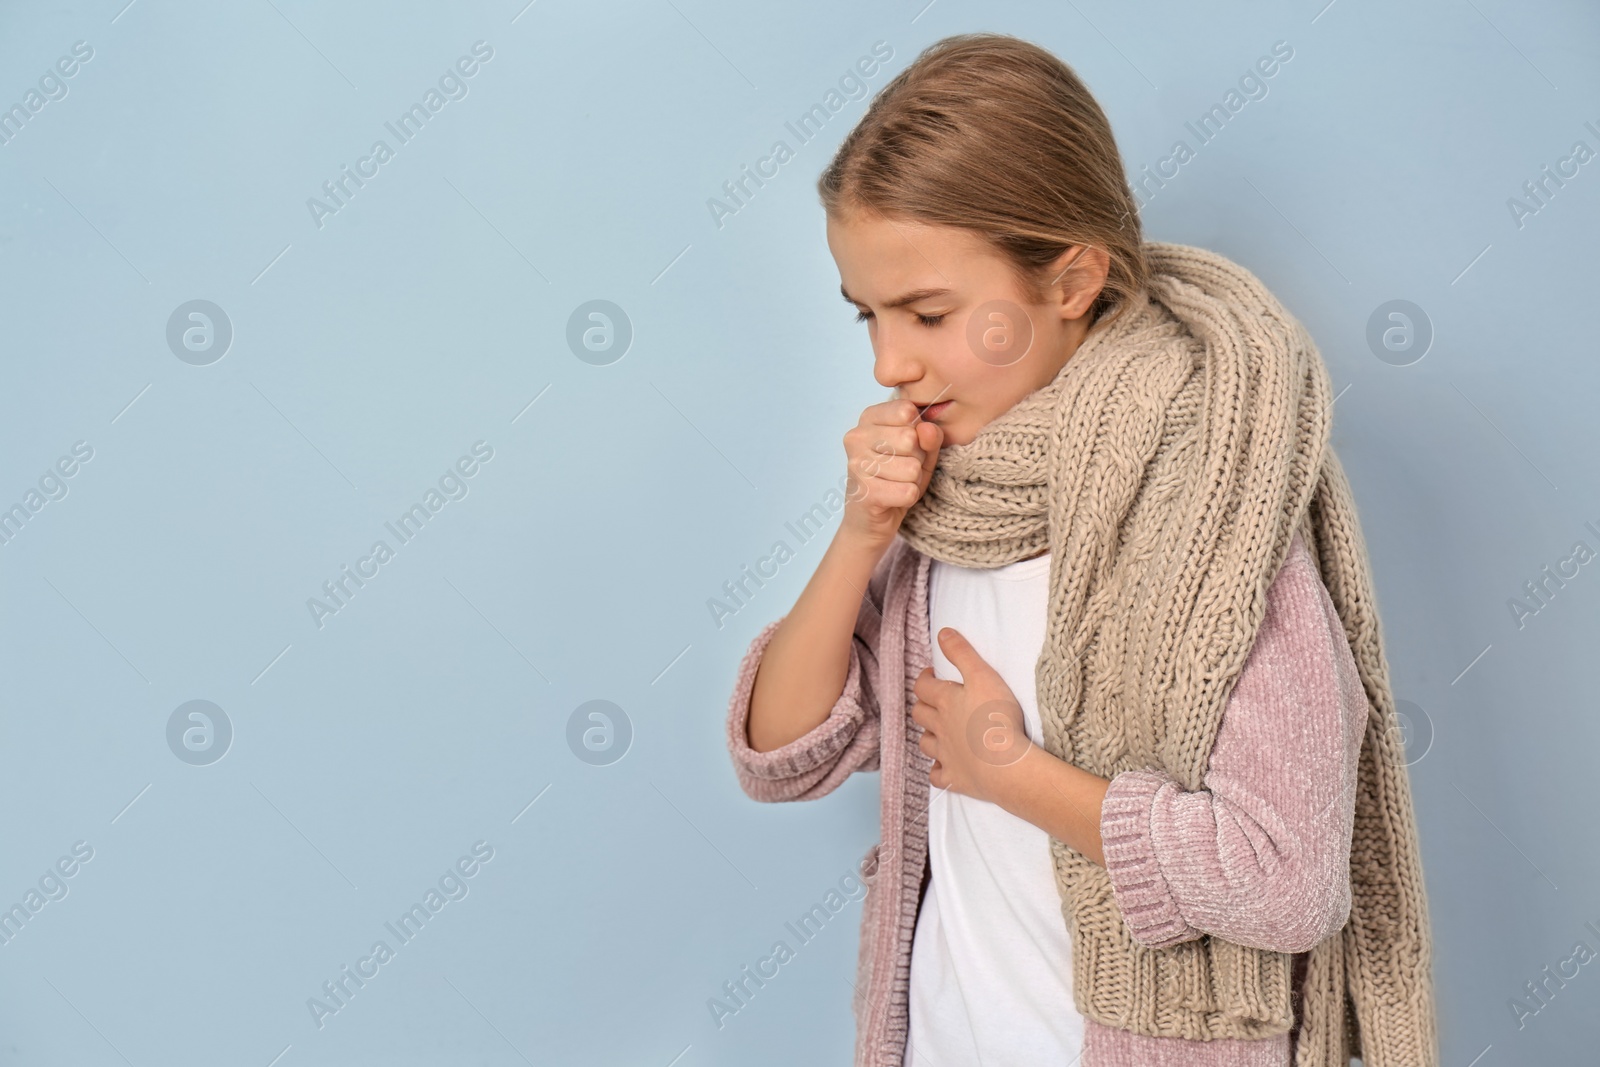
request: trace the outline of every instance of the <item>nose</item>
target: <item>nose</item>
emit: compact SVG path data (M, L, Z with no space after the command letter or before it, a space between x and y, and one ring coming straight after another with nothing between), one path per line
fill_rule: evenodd
M887 330L879 327L873 340L874 348L874 378L885 388L895 388L920 379L923 375L924 369L921 362L905 339L892 330Z

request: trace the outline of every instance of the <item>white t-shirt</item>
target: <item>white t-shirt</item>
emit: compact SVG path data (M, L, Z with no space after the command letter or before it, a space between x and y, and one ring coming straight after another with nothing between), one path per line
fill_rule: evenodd
M1045 831L993 804L947 790L930 790L928 843L931 877L915 928L911 962L906 1067L1068 1067L1078 1061L1086 1022L1073 1005L1071 948ZM1026 733L1036 745L1043 742L1035 688L1035 670L1045 636L1050 553L995 569L974 569L932 561L929 580L929 607L935 677L958 682L963 678L941 651L936 634L946 625L959 631L1010 686L1024 712Z

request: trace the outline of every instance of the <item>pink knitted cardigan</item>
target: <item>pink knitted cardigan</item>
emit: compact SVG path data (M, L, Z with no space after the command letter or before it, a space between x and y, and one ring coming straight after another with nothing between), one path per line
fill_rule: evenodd
M1265 617L1223 716L1201 791L1186 792L1158 769L1125 771L1111 779L1099 826L1115 899L1135 941L1158 948L1209 935L1260 948L1302 954L1343 927L1350 910L1349 862L1358 754L1368 705L1343 628L1306 546L1298 534L1269 593ZM930 559L898 537L876 567L856 622L844 690L825 721L797 740L764 754L749 747L746 727L751 693L760 660L782 618L769 624L753 639L741 663L727 718L727 741L741 789L758 802L809 800L827 795L856 770L881 770L881 840L868 851L855 996L856 1067L902 1067L907 1035L911 944L927 877L928 757L917 747L923 729L910 718L914 679L932 662L927 597ZM1087 1020L1080 1067L1288 1067L1295 1031L1268 1039L1199 1041L1140 1035ZM1298 995L1304 958L1297 955L1294 975Z

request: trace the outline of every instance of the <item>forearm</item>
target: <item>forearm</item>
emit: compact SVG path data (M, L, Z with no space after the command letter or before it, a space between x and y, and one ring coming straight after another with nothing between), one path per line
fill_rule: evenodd
M1062 760L1034 743L1021 758L1007 766L995 768L995 787L993 793L999 806L1048 833L1101 866L1105 865L1100 830L1101 807L1110 782Z
M804 590L774 635L761 660L752 691L747 734L752 748L759 752L772 751L805 735L825 720L842 693L849 669L851 644L861 604L876 565L885 550L837 533Z

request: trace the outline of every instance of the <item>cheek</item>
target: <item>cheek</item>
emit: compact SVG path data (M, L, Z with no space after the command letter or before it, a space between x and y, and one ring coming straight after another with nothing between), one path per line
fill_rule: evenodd
M947 386L943 396L961 401L961 406L970 409L987 408L992 406L997 380L997 369L986 365L972 355L962 343L941 338L938 354L930 359L929 378Z
M972 360L979 367L976 373L969 371L963 380L955 380L950 393L959 395L961 402L942 422L946 444L956 445L967 444L991 422L1007 411L1032 390L1028 382L1019 375L1017 367L997 368Z

